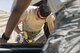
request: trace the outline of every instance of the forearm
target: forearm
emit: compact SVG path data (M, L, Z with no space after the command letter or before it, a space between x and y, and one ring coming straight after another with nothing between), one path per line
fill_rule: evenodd
M54 30L54 26L52 25L50 25L49 28L49 32L52 32Z
M54 28L54 22L53 21L49 23L48 24L49 31L50 33L53 32Z
M11 14L7 24L5 32L5 36L10 37L11 34L13 30L16 26L20 18L20 17L25 10L28 6L30 4L31 0L17 0L16 6L14 8Z
M14 30L19 34L21 31L18 26L17 27L16 26Z

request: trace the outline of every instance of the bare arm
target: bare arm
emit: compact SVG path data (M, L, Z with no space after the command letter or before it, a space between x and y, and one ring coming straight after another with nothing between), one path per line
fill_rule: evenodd
M30 4L31 0L17 0L16 6L14 8L8 21L5 32L5 36L10 37L11 34L13 30L17 25L18 21L19 21L20 17L25 10L28 6Z
M18 34L22 31L20 30L18 25L19 25L20 22L21 24L21 20L19 20L18 24L14 29Z
M24 22L24 19L27 18L27 11L25 11L20 18L20 19L17 25L14 30L19 34L21 31L18 25L23 23L20 22Z
M54 18L53 20L52 16L48 17L50 18L50 21L48 23L49 32L52 32L54 29Z
M25 10L29 5L32 0L17 0L16 4L11 14L7 23L6 30L5 28L5 33L3 34L1 40L0 38L0 43L6 43L9 39L13 30L17 25L20 18L20 17ZM15 1L16 0L14 0L14 1Z
M16 26L14 30L19 34L21 31L18 26L17 27Z

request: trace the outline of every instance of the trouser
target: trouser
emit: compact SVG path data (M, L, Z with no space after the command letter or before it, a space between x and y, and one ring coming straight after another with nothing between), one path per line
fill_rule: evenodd
M59 13L57 16L57 20L56 21L60 20L58 21L60 22L56 23L60 25L56 25L57 29L54 33L51 34L44 47L42 52L45 53L80 53L80 6L74 6L67 8L63 10L60 12Z
M29 39L32 39L33 41L33 43L39 43L43 44L46 43L47 39L45 34L44 33L43 28L41 31L35 32L30 32L26 31L29 37Z

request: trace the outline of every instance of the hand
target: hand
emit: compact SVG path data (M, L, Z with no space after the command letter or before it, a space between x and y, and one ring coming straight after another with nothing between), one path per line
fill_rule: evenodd
M6 40L2 38L0 38L0 43L7 43L7 40Z
M17 35L16 40L17 43L22 43L24 41L23 32L21 32Z

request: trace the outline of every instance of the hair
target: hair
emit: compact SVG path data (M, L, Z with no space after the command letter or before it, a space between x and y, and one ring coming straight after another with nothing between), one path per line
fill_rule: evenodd
M46 17L50 15L51 11L49 7L48 8L47 3L44 3L40 5L39 10L40 14L42 17Z

